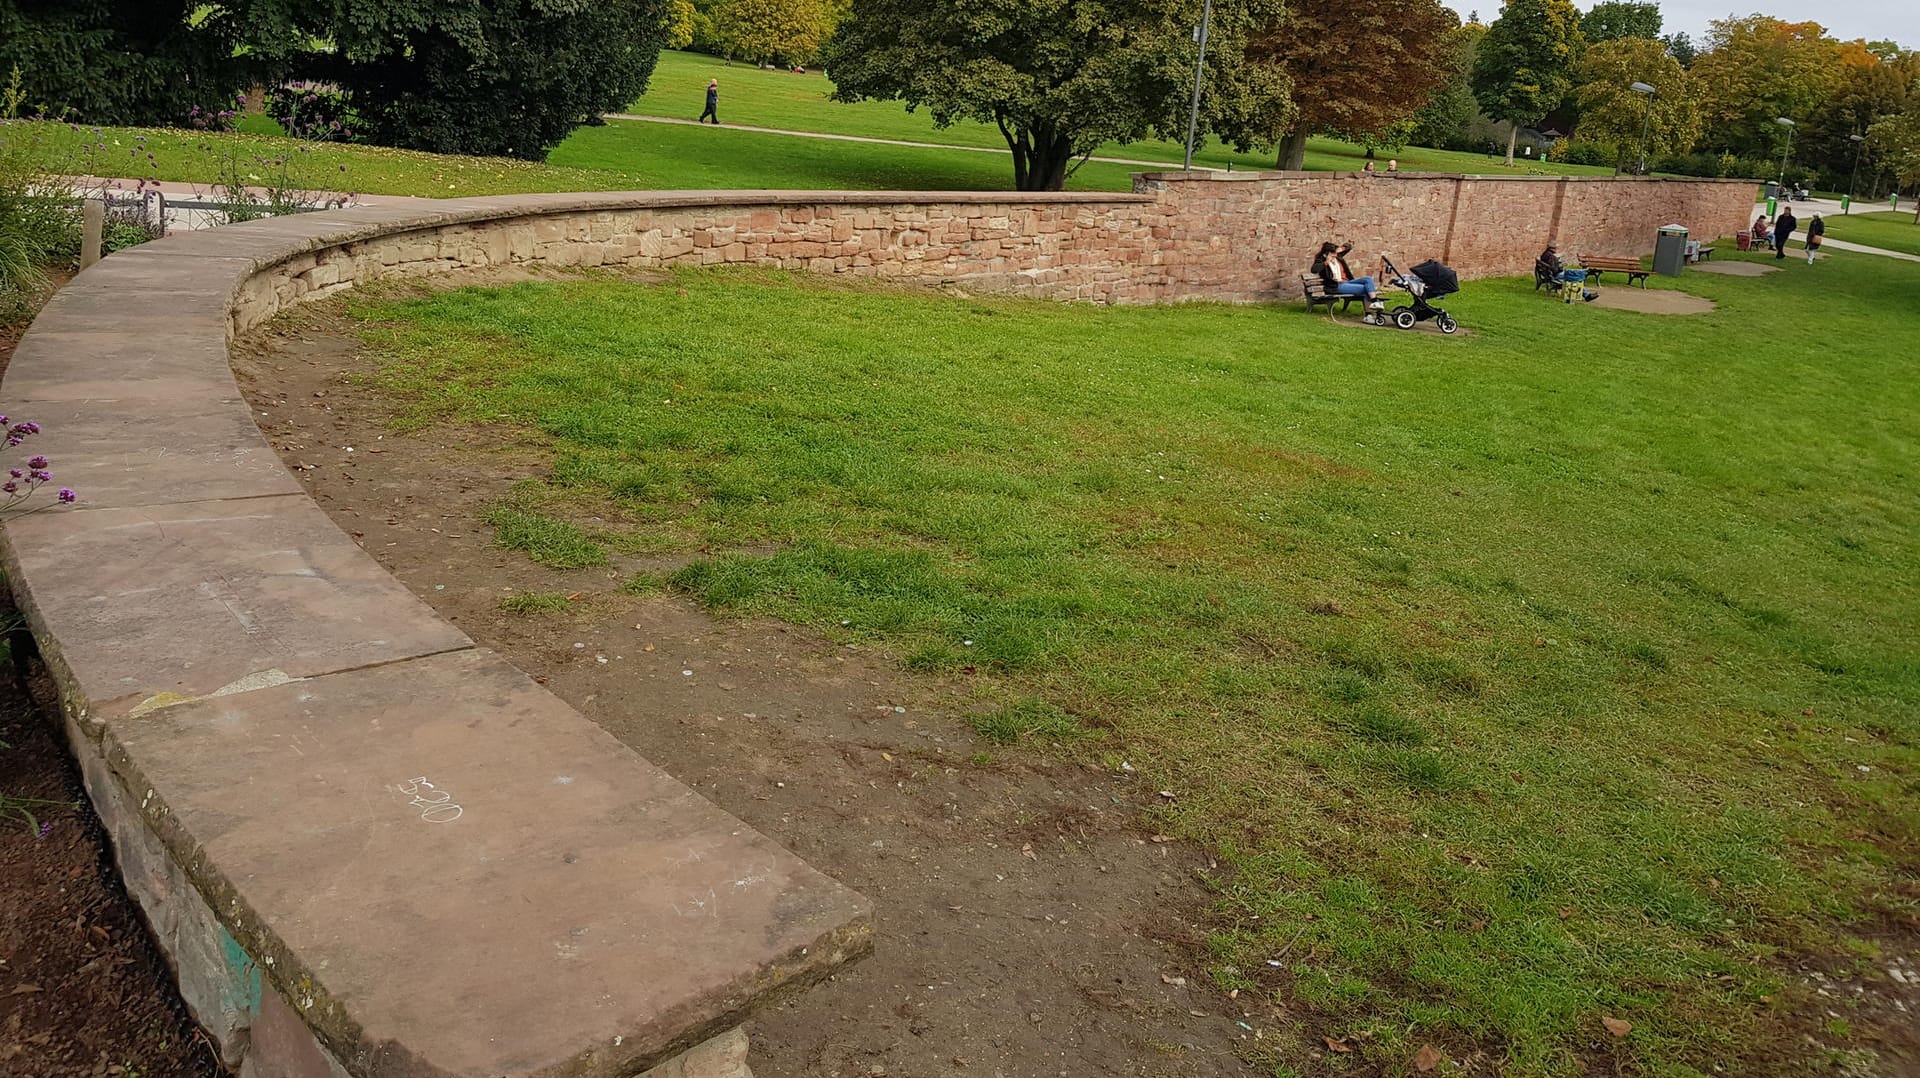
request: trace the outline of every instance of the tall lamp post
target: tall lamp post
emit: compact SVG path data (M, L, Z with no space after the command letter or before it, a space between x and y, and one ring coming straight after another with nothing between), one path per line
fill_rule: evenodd
M1645 95L1646 99L1643 117L1643 129L1639 151L1637 175L1645 176L1647 172L1647 143L1650 127L1651 107L1657 94L1655 86L1642 82L1634 81L1629 88L1634 92Z
M1861 134L1849 134L1848 139L1856 144L1856 156L1849 182L1846 204L1843 210L1843 214L1850 215L1850 206L1854 196L1858 170L1865 139Z
M1794 121L1785 117L1776 117L1775 123L1784 126L1787 130L1786 145L1783 152L1778 185L1784 195L1785 189L1785 170L1790 156L1792 141L1795 125Z
M1186 143L1183 171L1191 170L1197 129L1198 114L1200 109L1208 29L1210 20L1211 0L1204 0L1202 20L1196 32L1198 47L1189 128Z

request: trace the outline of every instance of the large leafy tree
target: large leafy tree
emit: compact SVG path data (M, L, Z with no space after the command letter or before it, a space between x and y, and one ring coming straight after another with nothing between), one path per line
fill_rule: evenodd
M1884 56L1855 41L1841 44L1841 78L1836 89L1802 127L1795 155L1821 169L1830 184L1838 186L1851 178L1858 145L1848 137L1863 134L1880 119L1903 111L1917 95L1916 82L1920 80L1920 53L1895 51ZM1872 176L1873 157L1863 154L1862 175Z
M1447 80L1414 115L1410 140L1418 145L1457 150L1469 149L1471 127L1479 114L1479 106L1472 89L1471 72L1478 43L1486 32L1486 26L1470 21L1449 33L1446 46L1449 51L1449 75Z
M1455 55L1451 34L1460 26L1456 15L1437 0L1349 0L1335 5L1292 5L1281 24L1254 32L1247 53L1254 64L1279 67L1290 79L1295 113L1287 128L1278 132L1278 168L1302 169L1307 138L1314 134L1330 134L1363 142L1405 136L1404 123L1447 82Z
M194 109L213 113L231 105L235 92L244 87L245 75L235 56L235 24L225 11L186 0L157 0L131 4L106 0L0 0L0 82L19 69L26 108L95 124L166 124L183 122Z
M823 36L829 28L827 7L819 0L718 0L712 14L715 34L727 53L758 63L771 61L810 62L819 54Z
M1581 117L1578 133L1582 140L1615 147L1617 161L1626 162L1637 152L1644 131L1647 153L1682 153L1691 149L1700 135L1700 123L1687 73L1659 41L1648 37L1622 37L1587 46L1574 72ZM1635 81L1657 88L1651 99L1630 89Z
M505 155L537 160L590 116L629 105L645 88L669 25L668 0L234 0L245 38L262 61L281 74L334 82L348 90L373 142L436 152Z
M1698 93L1709 147L1744 157L1766 158L1779 153L1783 131L1774 121L1780 116L1804 123L1837 88L1843 75L1839 44L1826 36L1822 27L1814 22L1791 23L1759 15L1711 22L1706 48L1690 68Z
M1916 95L1902 111L1882 118L1871 127L1867 136L1868 144L1877 157L1894 175L1902 188L1920 186L1920 95ZM1920 224L1920 206L1916 207L1916 224Z
M1153 134L1184 137L1195 54L1192 32L1202 16L1198 0L855 0L825 49L827 71L839 100L896 99L929 111L938 127L966 118L998 125L1012 152L1016 187L1021 190L1060 190L1073 167L1103 141L1132 141ZM1203 110L1212 130L1246 145L1279 128L1288 107L1285 73L1246 62L1248 32L1279 17L1279 0L1218 0L1212 9Z
M1505 160L1512 165L1519 127L1537 123L1562 102L1571 87L1571 73L1580 45L1579 14L1569 0L1508 0L1499 18L1491 26L1476 50L1472 81L1476 97L1487 116L1513 124Z
M1638 38L1659 39L1663 23L1660 10L1656 3L1633 0L1604 0L1587 11L1580 20L1580 28L1585 41L1589 44L1631 37Z

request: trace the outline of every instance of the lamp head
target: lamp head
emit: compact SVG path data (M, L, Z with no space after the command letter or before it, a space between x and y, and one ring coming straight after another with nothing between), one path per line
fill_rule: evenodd
M1849 134L1848 139L1857 143L1865 141L1864 136L1857 134Z
M1643 82L1636 81L1630 84L1630 89L1635 92L1650 95L1656 94L1658 90L1653 86Z
M1790 128L1796 126L1794 121L1785 117L1776 117L1775 123Z

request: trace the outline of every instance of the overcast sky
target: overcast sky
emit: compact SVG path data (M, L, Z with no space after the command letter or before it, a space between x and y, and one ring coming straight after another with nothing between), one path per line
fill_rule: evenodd
M1816 20L1838 39L1894 40L1909 48L1920 47L1920 28L1915 25L1915 0L1841 0L1837 3L1794 3L1789 0L1765 0L1764 4L1746 0L1660 0L1665 33L1687 32L1697 44L1703 40L1710 20L1752 13L1756 10L1790 21ZM1482 22L1489 23L1499 14L1501 0L1444 0L1463 15L1478 9ZM1575 0L1575 5L1583 11L1591 8L1596 0Z

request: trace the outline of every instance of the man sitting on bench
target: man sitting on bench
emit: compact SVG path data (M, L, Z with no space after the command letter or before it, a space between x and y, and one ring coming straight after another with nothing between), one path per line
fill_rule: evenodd
M1571 304L1574 293L1578 292L1585 301L1592 302L1599 293L1583 287L1586 277L1585 270L1567 268L1557 252L1557 243L1549 243L1536 262L1536 275L1559 284L1559 292Z
M1343 256L1353 248L1350 242L1339 245L1329 241L1323 243L1311 267L1312 271L1320 276L1329 294L1363 296L1368 311L1379 311L1383 306L1377 298L1378 287L1372 276L1354 278Z

